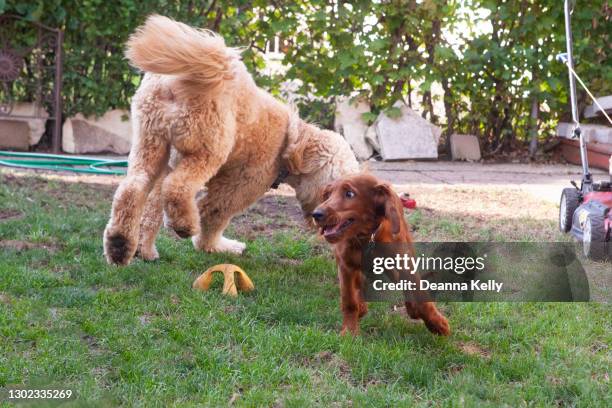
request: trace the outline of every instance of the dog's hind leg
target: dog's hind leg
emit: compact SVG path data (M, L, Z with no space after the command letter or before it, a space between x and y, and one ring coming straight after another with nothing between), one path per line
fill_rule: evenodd
M140 235L137 254L140 258L149 261L155 260L159 258L159 254L155 245L156 238L163 222L163 204L161 194L161 187L164 179L169 172L169 168L165 168L155 183L147 199L140 227Z
M103 237L104 253L106 258L109 263L125 265L129 263L137 249L141 219L146 200L149 193L168 161L169 147L166 141L151 135L145 135L138 138L130 154L127 175L116 190L113 201L110 219L105 229Z
M239 254L243 252L246 246L244 243L224 237L223 233L233 216L243 211L264 194L270 187L277 175L277 166L273 163L268 165L252 164L245 166L240 165L230 168L221 170L208 184L207 194L198 201L198 207L200 212L201 228L200 234L193 237L194 248L210 252L229 252Z

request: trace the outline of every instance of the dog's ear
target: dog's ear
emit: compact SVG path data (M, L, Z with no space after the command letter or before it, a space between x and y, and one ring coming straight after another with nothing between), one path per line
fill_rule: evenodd
M375 198L377 215L383 216L389 220L391 224L393 234L396 234L400 232L401 221L403 214L403 210L400 206L398 209L398 204L399 200L396 194L388 184L382 184L382 183L375 186Z
M323 130L302 121L296 115L290 116L287 134L288 143L285 151L283 154L288 169L291 174L297 175L310 174L321 168L331 158L330 143L329 139Z
M318 190L318 192L317 196L319 201L322 202L326 201L329 197L333 189L334 182L330 182Z
M284 155L289 172L295 175L313 173L320 165L316 152L316 147L313 140L307 135L305 135L288 147Z

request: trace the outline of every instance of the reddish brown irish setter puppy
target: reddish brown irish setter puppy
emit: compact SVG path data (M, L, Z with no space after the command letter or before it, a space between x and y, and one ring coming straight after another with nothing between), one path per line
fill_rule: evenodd
M367 313L367 304L361 296L362 272L362 252L370 240L382 243L413 243L406 221L403 216L403 209L400 199L390 186L367 174L360 174L338 180L326 186L322 193L323 202L313 211L312 215L323 236L333 247L338 266L341 296L341 308L343 315L342 334L349 333L356 335L359 331L359 319ZM450 329L447 319L439 312L433 302L416 302L408 301L406 305L407 313L414 319L422 319L431 332L441 335L450 335ZM414 256L413 245L409 245L409 255Z

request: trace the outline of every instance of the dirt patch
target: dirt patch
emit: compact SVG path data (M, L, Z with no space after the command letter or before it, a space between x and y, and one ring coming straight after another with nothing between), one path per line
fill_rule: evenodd
M465 367L465 365L461 364L454 364L454 363L447 367L446 371L449 376L453 376L461 372Z
M303 260L286 258L280 258L278 262L279 262L280 265L293 267L301 265L304 263Z
M314 355L313 357L306 359L305 364L306 365L316 369L324 367L332 369L337 372L339 377L345 381L352 382L351 371L349 364L343 359L334 353L327 351L323 351Z
M241 309L236 306L237 305L228 305L223 308L224 313L228 314L234 314Z
M324 380L322 375L322 371L332 371L336 377L351 385L365 390L370 387L377 386L385 383L385 381L377 378L364 378L362 382L357 381L352 377L350 365L342 358L336 354L330 351L322 351L309 358L305 359L304 365L313 370L313 380L315 384L321 386Z
M94 336L88 335L84 335L80 337L82 338L81 339L86 345L89 350L91 355L98 356L104 354L105 352L104 348Z
M607 383L611 380L610 379L608 372L603 372L605 373L592 373L591 378L595 381L599 382L603 382Z
M90 372L98 381L99 383L100 381L111 373L111 372L112 371L105 367L93 367ZM103 384L106 384L105 380Z
M1 292L0 293L0 303L3 304L8 304L12 303L12 299L11 298L8 294Z
M234 405L235 402L240 398L242 394L238 392L234 392L228 402L228 405Z
M0 222L14 220L22 219L24 216L23 212L22 212L18 210L4 209L0 209Z
M51 320L55 321L59 319L57 318L60 318L61 314L60 310L57 308L52 307L50 308L49 309L49 314L51 318Z
M12 181L24 185L29 183L27 179L34 179L38 180L42 183L46 183L46 181L56 181L71 184L77 183L80 184L85 184L109 186L114 189L117 186L124 176L116 175L98 175L82 173L78 173L63 171L50 171L30 169L26 170L22 169L10 169L2 168L0 172L8 181Z
M43 180L37 178L30 175L29 176L25 174L17 176L13 174L0 174L0 179L7 187L12 188L23 188L28 187L36 189L41 187L45 184Z
M403 317L408 320L409 323L418 323L422 322L421 319L414 319L408 314L405 305L402 303L398 303L400 304L395 304L390 307L390 313L399 315Z
M262 237L269 237L280 231L300 230L304 231L308 231L309 229L305 221L297 199L290 197L271 195L265 195L241 215L237 216L231 224L235 233L250 240Z
M116 187L114 183L105 183L102 176L89 176L85 177L75 176L67 176L59 174L32 172L8 172L5 170L0 170L0 182L5 184L10 188L17 188L30 190L44 193L45 197L42 204L44 206L48 198L56 200L62 203L69 203L76 206L92 209L100 202L106 202L110 203L114 191Z
M15 251L20 252L25 250L38 249L43 249L50 253L54 253L61 249L60 245L55 244L43 243L33 243L25 241L17 240L0 240L0 249L6 249Z
M139 321L141 325L146 326L150 323L155 316L155 315L150 313L146 313L138 317Z
M460 342L456 345L458 345L459 349L466 354L470 355L477 356L487 359L491 358L491 352L485 349L481 346L473 342Z
M595 354L604 351L606 351L609 347L607 344L601 341L596 341L591 345L590 350L591 352Z

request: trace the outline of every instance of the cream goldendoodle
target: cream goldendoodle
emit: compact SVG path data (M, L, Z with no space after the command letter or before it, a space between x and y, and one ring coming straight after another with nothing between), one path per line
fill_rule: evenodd
M286 181L293 187L305 213L309 213L316 206L318 189L338 177L358 171L358 164L349 146L341 136L331 131L322 130L299 119L291 109L257 86L241 61L238 50L226 47L222 38L210 32L196 29L162 16L151 16L128 40L126 55L132 64L146 73L132 101L132 118L134 125L134 136L127 174L115 193L110 219L104 232L104 252L109 263L128 264L138 249L144 259L157 259L155 240L165 212L168 225L182 237L192 237L196 249L241 253L245 247L242 243L222 237L223 232L234 215L244 210L268 190L283 168L290 172ZM196 203L195 194L206 184L207 194Z

